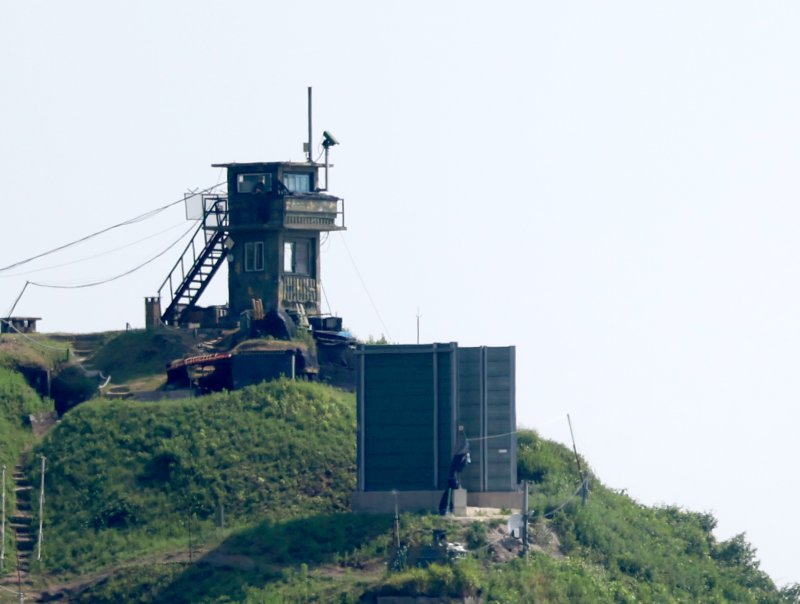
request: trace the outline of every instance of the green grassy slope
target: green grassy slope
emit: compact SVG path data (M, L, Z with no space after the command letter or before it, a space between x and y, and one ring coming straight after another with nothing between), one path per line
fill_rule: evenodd
M302 514L327 513L346 508L346 494L354 487L355 425L354 403L350 395L312 384L279 381L231 393L178 401L152 403L95 400L83 404L65 416L35 451L48 457L47 494L48 555L40 570L59 573L89 571L154 551L184 547L191 537L196 541L212 534L222 514L228 527L247 524L256 520L292 518ZM31 466L31 474L38 482L37 467Z
M328 460L347 460L340 479L330 480L316 502L284 500L280 511L268 503L280 499L280 491L242 499L236 513L244 520L264 516L270 519L243 525L190 560L184 556L169 563L145 563L121 569L74 597L75 602L115 602L124 597L143 602L350 602L380 594L422 594L479 595L489 602L601 603L652 602L718 602L799 603L797 587L778 590L759 568L752 549L741 536L719 544L711 533L715 523L712 515L684 511L673 507L649 508L608 489L594 478L586 506L574 495L579 482L571 451L525 430L519 437L519 475L534 480L531 501L534 512L533 542L546 542L553 531L561 541L560 552L533 551L529 558L498 563L492 555L486 530L505 522L464 523L433 516L403 515L401 533L411 546L428 542L432 527L446 528L449 538L470 544L471 559L448 565L388 573L386 563L392 553L392 518L341 513L344 497L353 484L343 476L352 472L352 446L341 447L342 457L327 456ZM318 400L347 407L351 401L339 400L328 389L282 383L241 393L246 401L267 395L273 402L257 408L275 418L284 418L287 413L310 420ZM112 549L133 535L168 530L163 522L144 516L138 525L85 529L93 508L73 524ZM314 474L323 466L310 464L303 452L275 471L274 476L301 484L304 470ZM92 548L71 553L72 569L107 563L111 558ZM348 410L332 422L314 422L320 435L343 429L352 438L352 415ZM265 477L275 460L257 459L247 448L239 450L242 458L250 458L250 470ZM151 500L175 524L182 510L159 493ZM69 546L51 542L50 556L62 557ZM227 404L229 396L220 395L212 406L224 404L235 415L241 407ZM109 502L112 490L105 487L92 493L96 499ZM137 541L139 548L158 546L157 541ZM135 460L131 477L147 465ZM206 427L195 427L195 443L204 441L198 430ZM279 403L285 396L296 402L289 405ZM107 407L98 405L97 413L108 414ZM129 424L122 432L138 431ZM57 497L71 497L63 490Z
M92 356L91 362L106 375L111 375L115 383L119 383L138 378L155 375L164 375L166 363L193 353L196 342L187 331L157 330L136 330L121 332L110 338Z
M13 468L21 449L34 440L28 419L29 415L52 410L52 403L42 400L26 383L21 374L0 367L0 465L6 465L9 471Z
M25 382L21 375L0 366L0 466L6 466L6 508L8 513L14 509L15 503L11 477L20 452L32 442L34 438L28 419L29 415L51 410L52 403L42 400ZM11 530L6 534L6 552L12 552ZM13 555L9 555L9 560L13 559Z
M71 602L353 602L379 594L430 594L479 595L488 602L709 602L798 603L798 587L778 590L758 566L754 551L742 535L720 544L713 535L714 517L672 507L649 508L607 488L594 477L586 506L575 493L580 483L571 450L526 431L519 433L519 477L531 480L535 549L528 558L499 562L493 552L495 532L504 521L459 522L434 516L402 515L402 538L412 546L429 542L432 528L445 528L449 539L470 544L471 558L455 564L387 571L392 551L392 519L384 516L361 516L347 513L347 498L355 483L355 408L353 396L319 385L282 381L186 401L149 402L92 400L70 411L34 452L47 455L44 561L32 569L51 584L82 575L92 586L72 589ZM0 426L8 434L25 432L21 416L42 403L26 391L18 376L0 373L0 387L14 427ZM1 454L14 458L24 437ZM29 476L38 484L38 466L32 463Z
M371 591L384 594L448 593L452 595L480 595L490 602L604 603L663 602L712 602L783 603L800 601L800 589L796 585L779 590L765 573L759 570L755 552L742 535L721 543L711 534L716 522L711 514L690 512L674 507L650 508L606 488L597 479L591 479L590 494L585 506L576 494L580 483L573 454L569 449L538 437L534 432L522 431L518 443L518 471L520 476L534 481L530 500L534 520L533 538L543 534L543 543L547 542L547 529L555 530L563 557L535 551L529 558L501 564L491 563L478 549L472 559L451 567L434 566L428 569L411 569L388 577Z
M20 367L37 367L45 369L53 369L67 360L68 350L66 346L41 334L20 334L12 333L3 335L0 339L0 366L14 370Z

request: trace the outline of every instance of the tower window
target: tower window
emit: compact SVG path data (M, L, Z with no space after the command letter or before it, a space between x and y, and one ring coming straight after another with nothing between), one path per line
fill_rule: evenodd
M246 272L264 271L264 243L260 241L257 242L245 242L245 256L244 263Z
M250 173L246 174L241 174L237 175L237 193L248 193L252 194L265 193L272 190L272 174L268 173Z
M283 182L287 189L292 192L311 192L311 173L285 173L283 177Z
M283 267L284 273L302 275L312 275L312 261L311 240L304 239L284 242L284 252Z

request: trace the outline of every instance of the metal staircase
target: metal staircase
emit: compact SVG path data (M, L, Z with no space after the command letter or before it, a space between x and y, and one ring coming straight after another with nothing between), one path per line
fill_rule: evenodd
M227 239L228 214L226 197L215 196L204 199L204 213L199 226L192 239L158 290L160 300L168 299L169 303L160 318L164 324L173 325L178 324L187 310L194 306L228 254Z

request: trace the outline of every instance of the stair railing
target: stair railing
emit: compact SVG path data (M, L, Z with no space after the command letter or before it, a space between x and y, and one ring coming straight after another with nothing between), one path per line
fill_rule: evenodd
M203 217L192 238L158 290L159 299L163 300L168 292L169 304L161 319L169 319L175 308L177 299L184 294L199 260L212 242L227 228L228 220L227 198L222 196L204 196L204 208ZM198 255L198 246L200 250Z

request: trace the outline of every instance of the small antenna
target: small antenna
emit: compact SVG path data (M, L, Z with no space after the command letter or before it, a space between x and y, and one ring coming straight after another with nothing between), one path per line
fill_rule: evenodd
M308 140L307 144L308 162L313 164L313 152L312 143L313 139L312 130L312 87L308 86Z

